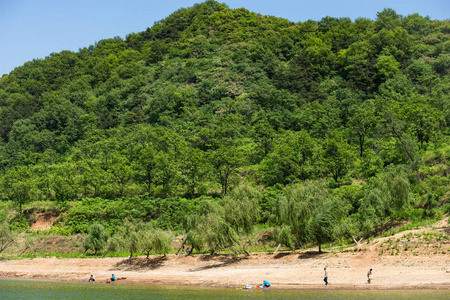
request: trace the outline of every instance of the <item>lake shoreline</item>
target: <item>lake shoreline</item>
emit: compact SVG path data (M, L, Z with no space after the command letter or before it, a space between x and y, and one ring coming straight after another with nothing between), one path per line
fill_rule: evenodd
M367 290L380 291L408 291L412 290L429 291L433 291L437 290L450 292L450 284L433 284L429 285L407 286L408 285L391 287L381 286L361 286L355 285L351 286L341 285L330 286L325 287L322 285L299 285L279 286L267 288L260 288L257 286L253 286L250 290L294 290L315 291L332 290L341 291L339 290L348 291L356 290L355 291ZM239 287L218 285L201 284L199 285L183 284L169 284L155 283L143 281L138 282L134 281L113 282L112 284L120 284L134 286L132 285L153 286L158 286L178 288L207 289L236 289L247 290L243 287ZM0 277L0 281L25 281L40 282L71 283L92 284L105 285L112 283L98 282L91 283L83 281L34 278Z
M254 289L266 279L272 283L271 289L316 290L433 290L450 290L450 263L448 255L398 256L376 256L370 252L318 253L311 252L299 253L255 253L248 256L235 257L231 255L198 255L186 256L182 255L152 256L147 260L145 256L131 259L123 258L42 258L0 261L0 278L72 282L88 282L91 273L96 279L95 284L104 284L113 273L117 278L126 277L126 280L119 280L114 284L131 284L225 288L237 288L249 285ZM323 284L323 267L327 267L329 274L329 286ZM371 267L374 271L374 278L371 284L366 283L366 274Z

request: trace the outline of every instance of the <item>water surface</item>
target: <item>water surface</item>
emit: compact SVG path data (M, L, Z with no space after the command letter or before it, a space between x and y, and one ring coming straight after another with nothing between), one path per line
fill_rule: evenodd
M331 300L338 299L423 299L431 300L438 299L450 299L450 290L403 290L399 291L393 290L280 290L274 288L263 290L259 289L247 290L225 289L193 287L114 284L53 282L41 281L11 280L0 280L0 300L15 299L106 299L110 300L117 299L218 299L323 299Z

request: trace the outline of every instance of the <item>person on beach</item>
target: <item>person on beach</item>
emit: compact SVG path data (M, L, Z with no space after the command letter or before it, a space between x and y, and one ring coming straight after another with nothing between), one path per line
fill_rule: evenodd
M95 282L95 278L93 274L91 274L89 281L90 282Z
M261 288L265 288L266 287L267 288L271 286L271 285L268 281L264 280L263 282L264 283L258 286Z
M110 279L112 283L113 282L116 281L115 275L113 273Z
M367 280L368 284L370 284L372 280L372 268L368 271L367 275L367 279L369 280Z
M324 268L324 278L325 286L329 285L328 284L328 272L326 268Z

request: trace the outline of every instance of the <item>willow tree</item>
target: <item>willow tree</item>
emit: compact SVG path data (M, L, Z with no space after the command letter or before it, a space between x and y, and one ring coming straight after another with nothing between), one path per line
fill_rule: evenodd
M363 198L360 206L358 210L358 215L362 232L366 235L376 232L377 227L383 226L390 218L401 218L405 210L409 207L410 199L410 185L408 175L402 167L388 166L384 172L373 178L369 181Z
M225 219L233 228L237 232L249 233L253 230L253 226L257 223L259 216L259 203L260 191L255 188L245 184L243 184L232 190L223 200L223 206L225 215Z
M284 244L291 248L309 243L318 243L320 253L321 247L324 242L330 241L342 234L341 229L341 224L343 219L346 215L346 205L341 201L337 199L332 199L325 181L307 181L302 184L288 187L279 201L278 220L280 227L275 233L275 238L280 244ZM292 240L286 233L288 227L292 235Z
M301 185L297 185L289 186L279 200L278 220L278 224L290 226L296 246L303 244L309 241L307 229L308 223L316 205L324 201L326 198L329 192L325 182L319 181L306 181Z
M316 205L313 210L308 220L306 228L310 241L317 243L319 252L322 252L322 244L337 238L342 235L344 227L341 225L346 215L346 206L337 199L326 199L326 200Z
M278 244L277 249L273 252L278 252L279 249L283 244L291 250L295 250L295 247L292 238L291 231L291 227L287 225L286 225L276 227L275 228L272 235L274 239Z
M162 254L165 256L171 249L171 242L172 244L171 236L166 232L160 229L150 225L145 228L142 233L141 240L141 246L142 250L146 253L147 259L149 258L150 252L154 252L158 254Z
M107 244L107 243L109 236L108 232L105 229L103 225L96 223L95 223L90 226L88 230L88 234L85 239L83 243L83 246L85 250L85 252L89 250L93 250L96 256L97 252L103 250Z
M192 250L196 249L200 251L206 247L210 252L212 254L221 249L228 248L234 245L237 240L236 232L230 224L226 221L224 208L213 200L209 199L204 199L198 205L195 212L186 218L186 227L188 232L187 237L187 242L192 246Z
M13 244L15 240L13 235L10 230L9 225L7 222L2 222L4 223L0 224L0 253L1 253L6 249Z
M130 220L126 220L123 224L119 229L115 236L115 242L120 248L128 250L130 253L130 260L133 256L133 254L141 249L142 231L142 227L143 227L142 223L137 223L135 220L134 222Z
M240 233L248 236L253 230L254 226L258 221L260 214L259 202L260 194L259 190L246 184L243 184L232 190L223 200L223 207L225 215L225 220L232 228L236 233ZM246 249L247 245L252 242L251 238L241 244L242 249L248 256L249 254Z

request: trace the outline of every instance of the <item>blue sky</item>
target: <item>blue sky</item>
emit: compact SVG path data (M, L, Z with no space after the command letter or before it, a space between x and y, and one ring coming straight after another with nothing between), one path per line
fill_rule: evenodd
M119 36L123 38L129 33L142 31L181 7L189 7L203 0L124 0L0 0L0 76L8 73L16 67L35 58L44 58L51 53L66 50L77 51L81 48L94 44L97 40ZM393 8L397 13L405 16L415 13L435 19L442 20L450 18L450 0L314 0L310 1L298 0L223 0L218 2L227 3L230 8L244 7L253 12L285 18L291 21L319 20L325 16L340 17L349 17L353 20L359 17L375 19L377 13L385 8Z

